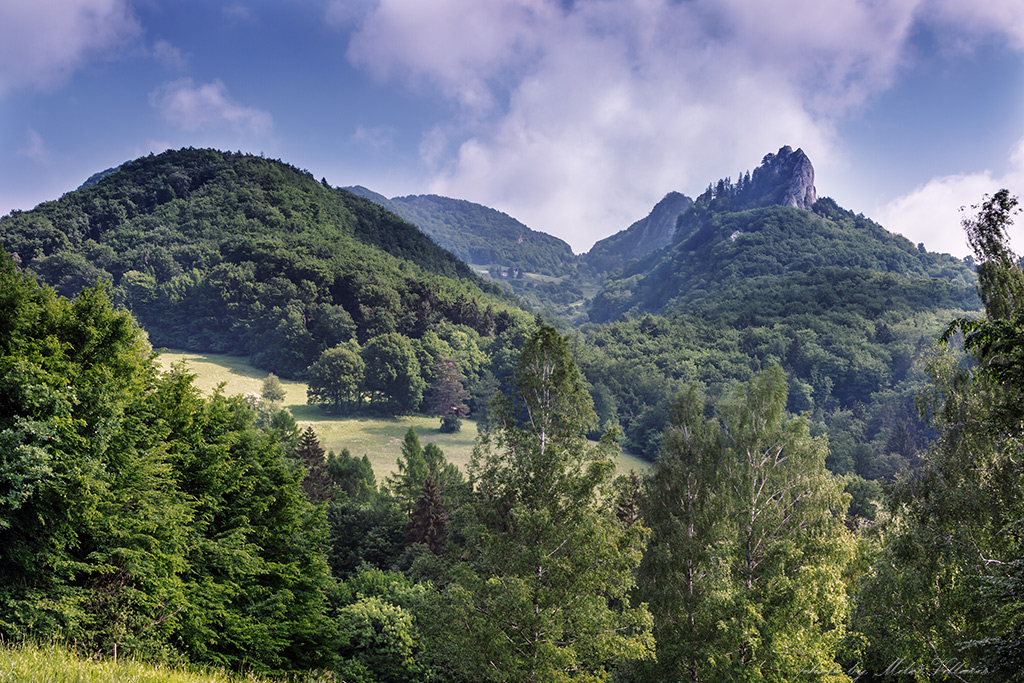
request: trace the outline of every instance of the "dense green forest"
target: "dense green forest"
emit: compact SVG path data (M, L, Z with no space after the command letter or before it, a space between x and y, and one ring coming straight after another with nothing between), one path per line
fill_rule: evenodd
M393 412L419 408L445 360L454 360L475 406L485 404L491 389L490 346L499 346L532 318L498 289L475 276L468 267L412 226L367 200L315 181L311 175L282 163L250 156L191 149L147 157L124 165L82 189L28 212L16 212L0 221L3 242L16 261L68 296L97 281L110 282L110 297L135 315L154 345L247 356L253 364L287 378L304 375L310 367L353 348L366 364L352 391L369 398L372 409ZM345 406L335 392L314 397L335 410ZM507 375L511 368L496 367L497 375ZM393 395L401 384L404 396Z
M565 275L574 272L576 260L569 245L556 237L533 230L506 214L482 205L463 200L431 195L414 195L389 199L359 186L346 189L372 200L417 226L438 243L466 263L484 266L493 266L554 276ZM472 225L472 230L466 230L466 225Z
M1021 392L1024 274L1007 241L1018 203L1006 190L985 199L964 222L975 262L931 254L823 198L807 209L777 204L790 191L769 157L753 175L720 182L678 214L671 242L609 274L582 327L533 315L402 220L382 208L274 160L202 150L182 150L131 162L58 200L0 221L0 532L0 636L11 642L57 639L91 657L125 656L300 677L326 671L345 681L920 680L1018 680L1022 662ZM260 397L202 396L185 367L158 372L154 345L243 354L268 371L307 379L310 401L338 414L426 412L452 430L469 414L480 424L473 460L463 471L409 430L391 475L378 482L365 455L324 452L313 429L299 430L269 378ZM655 461L650 476L614 476L613 455L624 445Z
M810 415L817 431L829 433L833 446L828 465L837 473L856 473L870 479L888 478L916 464L932 432L916 413L915 398L927 380L920 361L950 319L980 311L972 263L928 251L823 197L808 210L771 203L784 190L775 174L762 172L772 164L771 154L762 167L739 182L718 181L678 216L672 243L611 273L588 308L591 324L581 327L587 346L580 363L593 386L601 417L619 422L630 450L653 458L669 412L670 399L683 384L698 383L715 396L765 368L778 364L789 373L789 410Z

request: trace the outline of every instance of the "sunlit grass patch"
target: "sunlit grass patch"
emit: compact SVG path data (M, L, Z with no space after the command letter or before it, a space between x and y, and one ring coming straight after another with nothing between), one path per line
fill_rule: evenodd
M178 668L141 663L128 659L106 660L84 659L76 656L64 648L56 645L26 645L0 646L0 683L278 683L275 679L236 674L220 670L196 667ZM313 673L298 679L292 683L326 683L337 680L329 673Z
M355 457L368 456L379 483L396 469L396 463L401 451L401 442L410 427L415 429L422 445L433 442L443 451L447 459L464 471L469 463L477 433L477 423L472 420L463 420L461 431L453 434L440 432L440 421L437 417L417 416L403 416L388 418L366 417L339 417L325 412L318 406L306 404L306 386L304 382L281 379L286 395L283 406L289 410L301 428L312 426L325 450L339 453L345 448ZM161 350L156 360L165 371L183 360L191 373L196 374L195 385L207 394L211 393L223 382L226 395L254 393L259 394L268 373L250 366L243 358L218 354L205 354L179 351ZM619 472L634 470L644 474L651 464L623 452L617 462Z

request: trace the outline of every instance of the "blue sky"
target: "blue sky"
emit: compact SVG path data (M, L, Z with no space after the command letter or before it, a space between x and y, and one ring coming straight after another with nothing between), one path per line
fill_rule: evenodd
M61 196L93 173L148 153L188 146L238 150L282 159L338 186L361 184L389 196L436 193L486 204L569 242L578 253L643 216L670 190L695 196L718 177L735 177L784 145L803 148L815 165L817 192L934 250L966 255L959 210L1002 187L1024 193L1024 4L1018 0L621 0L296 0L225 2L201 0L7 0L0 9L0 215Z

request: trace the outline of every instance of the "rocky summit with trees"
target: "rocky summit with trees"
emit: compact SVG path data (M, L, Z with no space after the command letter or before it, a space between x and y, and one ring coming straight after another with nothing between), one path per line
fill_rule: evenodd
M725 178L692 202L676 196L648 218L657 244L640 239L643 226L602 245L599 270L582 259L571 265L595 295L568 318L528 311L513 295L481 277L387 210L277 161L205 150L183 150L134 161L62 199L0 219L0 635L6 643L60 642L86 656L209 666L297 680L394 681L1018 681L1024 664L1022 431L1024 275L1008 236L1019 206L1007 189L983 199L962 222L976 256L966 261L926 252L814 192L810 160L785 147L735 183ZM366 455L329 451L284 409L280 377L305 379L309 401L336 417L419 413L454 431L471 418L478 428L472 462L462 470L412 428L395 450L395 468L379 482ZM269 374L258 398L201 394L185 366L159 371L153 344L242 355ZM617 474L614 459L624 446L649 458L650 471ZM433 200L417 204L420 213L452 204ZM480 213L461 205L446 218Z

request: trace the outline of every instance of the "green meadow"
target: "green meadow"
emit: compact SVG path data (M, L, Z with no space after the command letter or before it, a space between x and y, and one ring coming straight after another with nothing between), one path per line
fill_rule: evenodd
M477 433L476 422L464 419L462 431L453 435L439 432L440 421L436 418L421 416L402 416L390 418L358 417L341 418L324 413L320 408L306 404L306 386L304 382L280 379L287 395L283 403L302 429L312 426L325 450L337 452L347 449L354 456L366 455L372 464L378 482L394 471L403 438L410 427L414 427L422 444L433 442L444 452L447 459L464 470L469 463ZM227 395L259 393L267 373L248 364L242 358L218 354L206 354L160 349L156 360L162 369L169 370L173 365L184 362L188 370L196 376L195 383L200 390L210 394L221 386ZM646 472L651 465L641 459L626 453L621 453L617 462L620 472Z
M114 660L108 652L104 660L79 658L64 648L54 645L41 646L26 644L0 647L0 683L247 683L274 683L271 679L231 673L221 670L196 667L179 668L139 663L131 660ZM326 683L337 680L329 673L320 674L313 673L291 683Z

